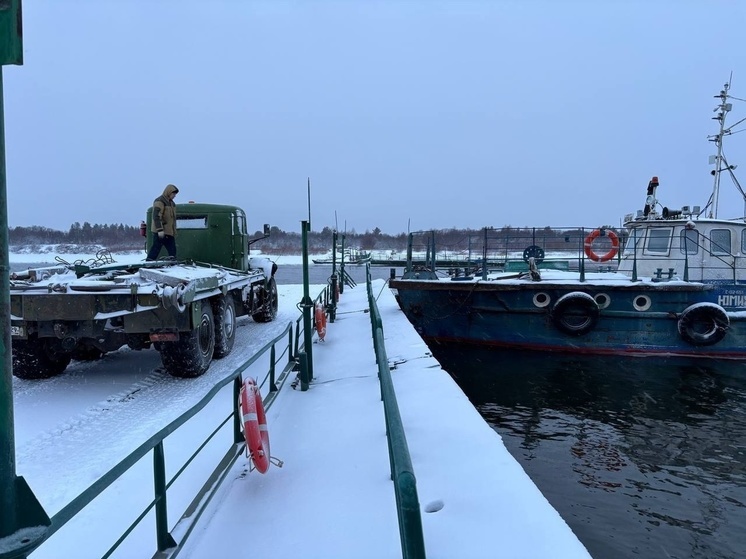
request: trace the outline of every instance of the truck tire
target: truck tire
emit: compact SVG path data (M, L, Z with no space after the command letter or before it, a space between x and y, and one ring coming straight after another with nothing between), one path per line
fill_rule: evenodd
M224 357L231 353L234 344L236 331L236 315L235 304L232 296L228 293L227 295L218 297L214 302L213 307L213 311L215 322L215 346L212 358L219 359Z
M270 277L267 283L267 287L261 292L261 303L260 310L253 314L252 317L255 322L264 323L271 322L276 318L278 309L278 294L276 282L274 277Z
M26 340L12 340L12 357L13 375L21 379L32 380L54 377L62 373L70 363L72 356L68 353L56 352L47 340L33 337Z
M209 300L205 299L193 304L201 304L200 321L196 328L188 332L180 333L178 342L163 342L161 349L161 359L164 367L171 376L182 378L192 378L199 377L207 371L212 360L215 347L215 326L213 312Z

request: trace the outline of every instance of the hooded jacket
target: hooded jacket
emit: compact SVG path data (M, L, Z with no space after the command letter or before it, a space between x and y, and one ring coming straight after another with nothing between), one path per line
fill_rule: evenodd
M178 188L172 184L168 184L165 188L161 196L154 200L153 207L151 229L154 233L163 230L166 235L176 236L176 203L170 198L171 193L178 192Z

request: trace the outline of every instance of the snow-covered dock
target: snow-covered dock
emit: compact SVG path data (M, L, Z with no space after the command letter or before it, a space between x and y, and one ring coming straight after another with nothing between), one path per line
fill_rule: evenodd
M336 322L327 325L326 341L313 344L314 380L305 392L285 386L267 413L272 455L284 461L282 469L273 465L265 475L250 471L247 457L238 460L194 530L179 558L201 559L241 557L310 558L390 558L402 556L393 483L391 477L384 418L365 285L345 290L339 302ZM383 322L385 344L417 484L427 558L464 558L489 557L575 559L591 556L505 448L500 437L488 426L449 375L440 366L399 309L390 290L381 279L372 285Z

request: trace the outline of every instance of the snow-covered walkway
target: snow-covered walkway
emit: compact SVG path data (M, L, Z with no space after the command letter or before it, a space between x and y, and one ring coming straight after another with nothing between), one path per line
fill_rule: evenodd
M335 323L328 325L326 341L313 344L314 380L306 393L285 386L267 414L272 455L284 461L283 468L271 467L265 476L249 469L248 459L240 458L194 530L181 557L200 559L249 557L300 558L401 558L394 490L391 479L384 420L365 285L343 291ZM505 448L500 437L487 425L448 374L431 357L426 346L398 308L393 295L381 279L373 283L383 321L386 348L417 482L427 558L479 558L483 557L577 559L590 555Z

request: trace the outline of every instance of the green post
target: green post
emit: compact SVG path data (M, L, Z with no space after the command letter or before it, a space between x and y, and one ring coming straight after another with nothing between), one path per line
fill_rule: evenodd
M3 71L2 66L8 64L23 65L21 0L5 0L0 2L0 276L0 320L2 324L2 336L0 340L0 361L2 369L0 373L0 539L4 540L0 550L0 558L24 558L45 539L51 521L22 476L16 476L15 460L14 419L12 391L12 349L10 309L7 192L5 149Z
M157 545L158 551L163 551L170 548L176 547L176 543L168 530L167 484L166 478L165 459L165 453L162 439L153 449L154 484L155 502L155 510Z
M408 235L407 250L406 272L412 272L413 246L413 233L410 232Z
M339 279L340 280L339 287L339 291L340 295L343 294L345 282L345 246L346 234L343 233L341 237L342 240L341 245L341 259Z
M308 242L308 236L309 226L307 221L302 221L302 254L303 276L303 297L301 302L301 306L303 313L304 335L304 347L308 363L308 377L310 381L314 378L313 371L312 342L313 331L312 328L312 321L313 301L310 297L309 292Z

